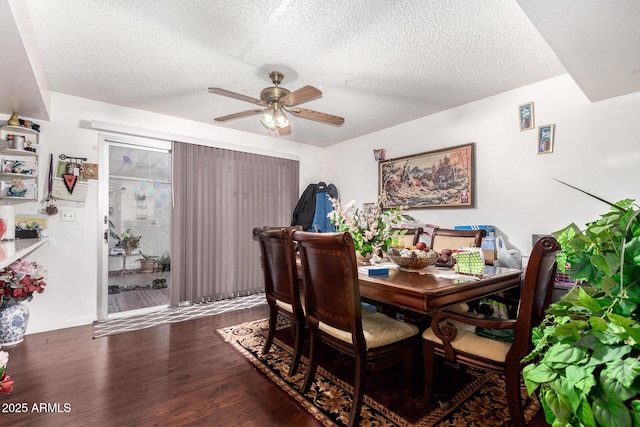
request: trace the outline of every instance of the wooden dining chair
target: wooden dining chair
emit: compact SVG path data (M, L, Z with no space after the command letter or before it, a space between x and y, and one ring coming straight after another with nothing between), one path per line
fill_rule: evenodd
M294 353L289 372L291 376L296 373L301 357L305 326L304 303L301 297L294 245L292 238L292 233L303 228L299 226L278 228L274 227L255 228L252 233L259 241L265 286L265 293L269 309L269 328L267 338L263 350L263 354L267 354L273 342L276 330L278 314L291 321L294 342Z
M294 233L294 239L298 242L302 265L306 312L310 335L310 345L309 368L303 386L302 393L307 393L313 383L318 364L318 353L321 344L327 345L355 359L355 371L353 400L348 425L353 427L359 419L364 391L365 370L386 368L402 361L407 382L413 393L414 371L413 363L419 356L419 329L414 325L399 321L380 313L373 313L363 316L361 306L358 278L358 269L352 237L349 233L314 233L299 231Z
M397 233L405 231L405 233L397 236L399 242L402 242L403 246L406 247L415 246L420 240L421 236L424 232L423 228L419 227L415 228L392 228L392 233Z
M525 426L525 420L522 408L520 381L522 365L521 361L532 349L532 328L540 324L551 301L556 268L556 255L560 250L560 245L553 237L547 236L538 240L532 250L525 275L516 319L502 320L493 320L467 316L459 313L441 312L433 316L430 328L423 333L423 353L425 364L425 386L423 398L427 403L430 399L436 379L435 356L440 356L448 361L505 374L507 402L513 426ZM478 335L481 331L471 332L465 325L486 330L504 331L513 330L513 342L507 342Z
M439 253L444 249L456 249L459 247L481 247L482 239L487 233L485 229L471 230L445 229L443 228L435 228L433 231L430 245L432 249Z

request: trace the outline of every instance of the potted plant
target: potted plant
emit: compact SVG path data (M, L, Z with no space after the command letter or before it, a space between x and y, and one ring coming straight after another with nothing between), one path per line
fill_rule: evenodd
M571 278L576 280L576 286L548 308L545 320L533 332L534 349L524 360L523 376L529 393L537 392L548 423L554 426L640 426L640 307L640 226L638 206L630 198L613 204L593 196L610 205L611 209L581 230L574 224L554 234L563 249L557 261L561 271L569 265Z
M48 273L42 266L34 262L24 261L19 259L8 266L0 269L0 345L14 345L23 341L26 332L29 316L29 308L23 302L33 300L33 293L42 293L46 286L45 279Z
M155 260L154 259L158 257L145 254L141 252L138 254L142 256L142 258L136 260L141 263L141 272L146 273L148 273L153 272L155 264Z
M163 271L170 271L171 266L171 262L169 252L165 251L162 256L158 259L157 263L160 270Z
M131 228L127 228L122 234L120 238L120 245L125 251L127 255L131 254L133 250L138 248L141 236L133 234Z

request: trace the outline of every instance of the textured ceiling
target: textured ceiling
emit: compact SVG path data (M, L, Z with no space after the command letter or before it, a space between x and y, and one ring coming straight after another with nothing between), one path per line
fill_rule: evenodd
M260 91L271 84L267 74L275 69L285 74L281 86L293 90L309 84L321 89L323 96L302 105L306 108L345 117L345 124L338 127L296 117L292 118L292 134L281 138L323 147L568 72L551 47L555 46L566 55L570 49L551 31L538 31L533 23L545 29L545 13L564 14L566 28L576 28L596 5L593 0L558 2L515 1L507 0L423 0L405 1L373 0L351 1L283 0L192 0L176 1L154 0L25 0L36 43L52 91L259 134L268 134L256 116L219 123L212 118L253 108L251 103L206 92L208 87L217 86L258 99ZM553 3L590 4L573 22L570 8L560 9ZM616 4L638 7L634 0L619 0ZM574 66L576 74L582 71L584 64ZM0 112L9 112L6 105L0 105Z

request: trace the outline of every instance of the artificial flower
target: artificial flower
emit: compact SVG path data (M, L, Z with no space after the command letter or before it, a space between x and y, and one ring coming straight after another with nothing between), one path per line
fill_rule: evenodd
M47 274L46 270L35 262L31 262L19 260L0 270L0 301L12 299L22 301L30 301L33 297L33 293L42 293L46 284L43 280Z
M13 389L14 382L11 378L6 372L6 368L8 361L9 356L7 352L0 351L0 393L5 394L9 394Z
M343 208L338 199L330 198L334 210L328 214L329 221L335 225L337 231L350 232L352 236L355 250L364 257L382 251L386 251L391 245L393 237L403 233L393 231L393 227L400 227L402 208L398 207L383 210L383 198L381 197L372 209L364 212L355 207L355 200L350 201Z

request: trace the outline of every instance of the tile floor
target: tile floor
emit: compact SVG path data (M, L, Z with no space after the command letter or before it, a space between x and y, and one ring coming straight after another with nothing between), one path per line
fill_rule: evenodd
M170 307L149 313L145 314L113 319L94 323L94 338L98 338L119 333L152 327L165 323L173 323L200 317L218 314L229 311L239 310L267 303L264 292L253 295L233 298L229 299L181 307Z

